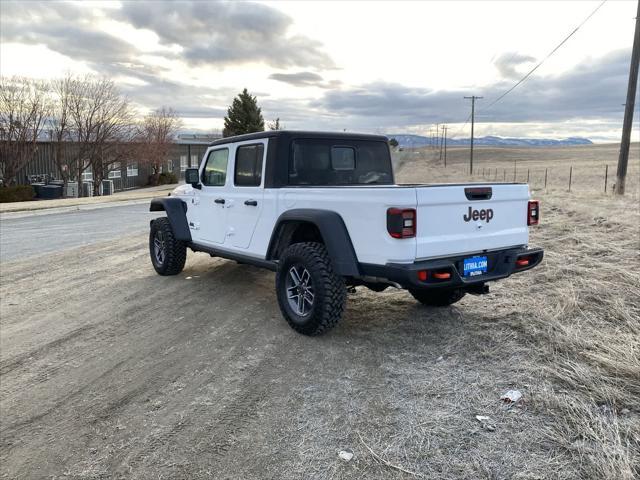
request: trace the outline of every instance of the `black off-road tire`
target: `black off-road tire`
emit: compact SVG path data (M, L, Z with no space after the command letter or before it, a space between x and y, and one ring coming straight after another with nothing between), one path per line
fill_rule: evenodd
M276 292L280 309L284 317L292 328L302 334L312 336L323 334L336 325L341 318L345 308L347 295L345 283L342 277L335 272L327 251L324 245L316 242L295 243L287 248L281 257L276 275ZM299 315L290 304L287 288L287 276L291 274L292 267L306 269L310 275L314 293L313 304L309 307L310 311L304 316Z
M445 307L454 304L463 298L466 292L460 289L424 289L420 290L416 289L410 289L409 291L413 297L421 303L428 306Z
M149 247L151 260L154 268L158 274L166 276L179 274L183 269L186 261L187 251L186 243L176 239L172 229L168 218L164 217L160 217L152 221L150 230L149 241ZM164 247L164 254L162 258L159 258L155 249L155 242L159 235Z

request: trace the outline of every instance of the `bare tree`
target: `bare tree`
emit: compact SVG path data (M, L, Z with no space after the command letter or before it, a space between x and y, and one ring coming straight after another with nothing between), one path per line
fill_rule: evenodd
M5 78L3 76L0 80L0 165L4 182L9 185L15 184L17 175L27 164L32 158L37 148L37 140L42 131L50 111L50 104L45 83L36 80L20 77Z
M112 80L87 76L82 78L74 78L70 80L69 113L71 135L77 143L77 149L75 153L74 164L80 187L83 172L91 167L94 178L94 192L98 192L101 181L110 164L117 161L115 155L111 155L111 151L121 142L130 140L129 136L134 119L134 114L127 98L122 96ZM78 188L78 196L83 196L82 187Z
M280 123L280 119L279 117L274 120L275 121L268 122L268 128L273 131L282 130L283 128Z
M142 122L139 129L138 142L140 150L139 159L151 168L152 178L151 183L158 184L162 166L165 165L169 157L173 142L182 123L176 112L169 108L163 107L152 112L145 117Z
M51 90L53 97L52 115L49 122L51 129L51 139L53 144L54 158L59 173L64 183L65 188L71 177L74 166L70 159L70 155L67 154L67 147L72 139L70 128L71 121L70 114L71 100L74 90L74 78L69 74L64 77L59 79L55 79L51 81Z

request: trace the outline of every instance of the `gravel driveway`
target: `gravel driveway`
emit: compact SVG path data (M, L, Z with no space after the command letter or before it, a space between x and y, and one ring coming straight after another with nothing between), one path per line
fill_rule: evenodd
M292 332L280 315L275 298L273 273L191 252L184 273L175 277L158 277L149 263L145 235L136 235L50 254L45 265L40 257L3 263L1 275L1 431L0 463L4 478L405 478L409 475L375 458L431 478L478 477L492 471L499 477L513 473L521 460L510 453L519 445L527 445L529 461L549 462L545 452L536 452L535 431L526 427L537 419L528 410L505 411L497 400L503 390L526 383L526 377L516 366L523 349L510 348L510 331L492 323L510 314L491 309L491 296L466 298L453 308L431 309L419 306L407 293L390 289L380 295L360 289L349 297L347 313L341 325L324 337L308 338ZM482 430L474 415L491 414L502 433ZM341 449L350 449L356 454L349 463L337 458ZM509 288L509 280L495 288Z

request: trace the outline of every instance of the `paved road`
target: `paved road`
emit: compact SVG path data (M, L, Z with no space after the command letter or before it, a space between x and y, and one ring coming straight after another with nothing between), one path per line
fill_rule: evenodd
M146 231L148 227L150 219L158 216L157 212L148 212L148 202L140 204L133 204L42 215L32 215L16 218L4 217L0 218L0 261L4 262L27 258L45 253L51 253Z

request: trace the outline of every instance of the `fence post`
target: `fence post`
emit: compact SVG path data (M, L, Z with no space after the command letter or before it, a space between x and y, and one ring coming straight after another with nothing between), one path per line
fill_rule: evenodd
M608 165L607 163L605 170L604 190L605 194L607 192L607 188L608 174Z
M569 190L567 191L571 192L572 175L572 166L570 167L569 184Z
M547 188L547 178L548 168L545 168L545 173L544 184L545 192Z
M527 169L527 184L529 183L530 179L530 169Z

